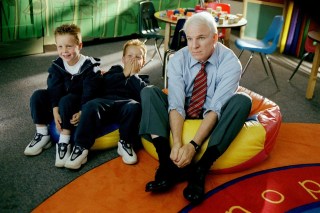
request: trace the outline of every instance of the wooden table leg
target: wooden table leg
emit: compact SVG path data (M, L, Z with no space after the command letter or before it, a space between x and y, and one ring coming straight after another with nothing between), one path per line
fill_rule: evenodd
M171 32L171 25L170 23L166 23L165 26L165 31L164 46L164 51L168 50L169 49L169 45Z
M320 43L317 43L317 44L313 61L312 66L312 67L308 83L306 94L306 98L308 99L312 99L314 92L315 87L317 78L318 70L320 63Z
M230 42L229 44L230 40L231 28L226 28L225 30L224 45L228 47L230 47Z

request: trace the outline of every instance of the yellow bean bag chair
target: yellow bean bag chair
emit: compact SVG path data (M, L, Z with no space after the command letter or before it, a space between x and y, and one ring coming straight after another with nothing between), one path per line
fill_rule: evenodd
M274 146L280 127L282 119L279 106L270 100L243 87L239 87L238 91L247 93L252 99L252 108L249 116L242 129L226 151L215 161L211 168L211 172L218 174L227 173L232 173L241 171L251 167L265 160ZM183 129L183 143L185 144L190 142L195 134L202 120L186 120ZM142 143L144 148L150 155L156 159L158 159L157 153L152 143L142 137ZM208 140L203 143L199 152L193 160L197 161L201 158L208 144ZM172 146L172 136L169 140Z
M117 146L119 139L120 141L119 125L117 124L111 124L102 128L95 141L95 142L91 148L91 150L100 150L112 148Z
M91 150L100 150L112 148L117 146L117 144L120 138L119 129L118 131L119 125L117 124L110 124L105 126L98 130L97 137L92 147L91 146ZM51 138L52 141L56 143L59 141L59 133L55 126L55 125L54 121L52 121L49 126L49 130Z

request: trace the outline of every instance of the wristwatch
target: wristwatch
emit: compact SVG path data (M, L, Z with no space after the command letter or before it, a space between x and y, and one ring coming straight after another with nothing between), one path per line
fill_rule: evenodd
M200 149L201 148L200 145L199 145L195 142L192 140L189 142L194 146L195 150L195 152L198 152Z

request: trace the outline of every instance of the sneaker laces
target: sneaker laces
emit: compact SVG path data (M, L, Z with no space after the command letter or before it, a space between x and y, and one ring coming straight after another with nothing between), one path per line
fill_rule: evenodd
M58 154L60 159L63 159L64 158L66 154L68 149L67 150L68 144L64 143L58 143Z
M35 145L39 142L40 142L42 138L44 135L43 135L39 133L35 133L35 135L31 142L30 143L29 147L33 147Z
M72 151L71 161L75 160L76 158L80 156L85 148L83 148L79 146L75 146L73 152Z
M126 151L128 155L133 156L133 152L131 144L126 143L124 140L120 140L120 142L122 146L122 148Z

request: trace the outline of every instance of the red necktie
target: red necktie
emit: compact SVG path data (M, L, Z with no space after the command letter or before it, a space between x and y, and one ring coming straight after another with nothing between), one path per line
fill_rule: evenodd
M201 112L206 98L207 88L207 75L205 71L205 63L201 63L201 68L196 77L194 81L194 86L190 102L189 106L187 110L187 116L191 118L199 118L199 116Z

